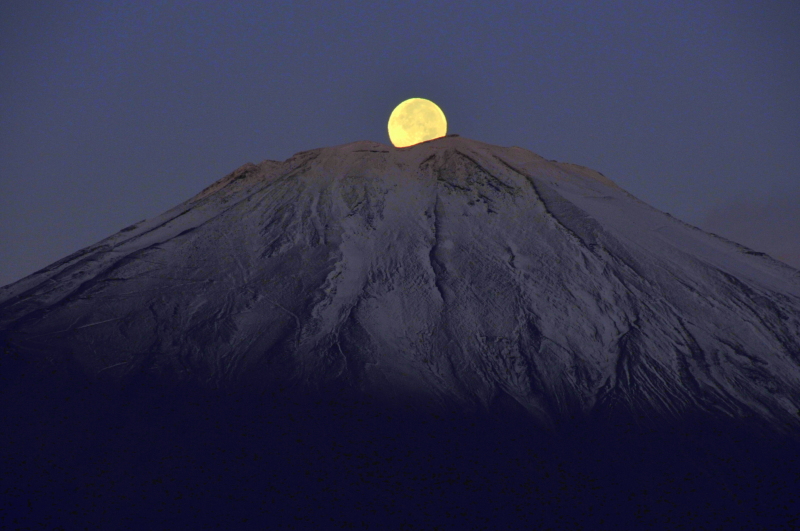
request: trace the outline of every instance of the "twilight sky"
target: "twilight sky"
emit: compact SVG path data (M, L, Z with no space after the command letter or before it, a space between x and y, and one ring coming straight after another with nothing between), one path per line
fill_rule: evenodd
M183 201L245 162L287 158L298 151L367 139L389 144L385 123L395 105L411 96L432 99L446 112L450 132L492 144L521 146L545 157L596 168L642 200L681 219L800 266L800 3L796 0L655 1L391 2L207 2L95 1L67 2L5 0L0 6L0 286L15 281L136 221L154 216Z

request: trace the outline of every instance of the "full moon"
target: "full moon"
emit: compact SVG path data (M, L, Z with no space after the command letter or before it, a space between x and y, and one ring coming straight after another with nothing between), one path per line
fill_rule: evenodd
M434 103L428 100L420 98L413 98L402 102L392 111L388 124L388 132L391 141L395 147L405 147L445 136L447 131L447 124L445 116L441 109Z

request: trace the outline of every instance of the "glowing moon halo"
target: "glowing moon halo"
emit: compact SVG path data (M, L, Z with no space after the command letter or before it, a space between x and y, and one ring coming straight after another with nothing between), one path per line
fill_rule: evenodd
M447 131L447 124L445 116L441 109L434 103L426 99L420 98L411 98L400 103L392 112L388 123L388 129L390 140L395 147L406 147L426 141L445 136Z

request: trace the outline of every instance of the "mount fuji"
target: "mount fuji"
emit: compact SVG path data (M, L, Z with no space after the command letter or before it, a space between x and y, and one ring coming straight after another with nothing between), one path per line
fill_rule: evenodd
M774 259L684 223L643 203L593 169L544 159L525 149L497 147L453 135L402 149L365 141L299 153L287 160L247 164L166 213L132 226L0 290L1 394L7 471L8 513L19 519L49 512L74 523L97 516L83 503L89 490L117 523L184 522L190 513L209 523L247 514L241 525L374 525L471 528L642 525L650 528L692 521L783 525L796 515L797 444L800 433L800 272Z

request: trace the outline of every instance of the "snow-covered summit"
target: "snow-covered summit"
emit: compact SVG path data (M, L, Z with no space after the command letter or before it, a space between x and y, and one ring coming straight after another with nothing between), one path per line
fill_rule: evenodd
M22 358L41 368L70 364L94 379L123 379L141 373L155 373L212 386L239 385L320 389L333 384L387 400L480 408L510 398L546 426L564 418L623 414L659 418L705 413L733 419L752 418L787 432L800 426L800 275L787 265L686 224L639 201L598 172L576 165L549 161L525 149L494 146L451 135L403 149L366 141L298 153L287 160L246 164L192 198L154 219L143 221L0 290L0 339Z

